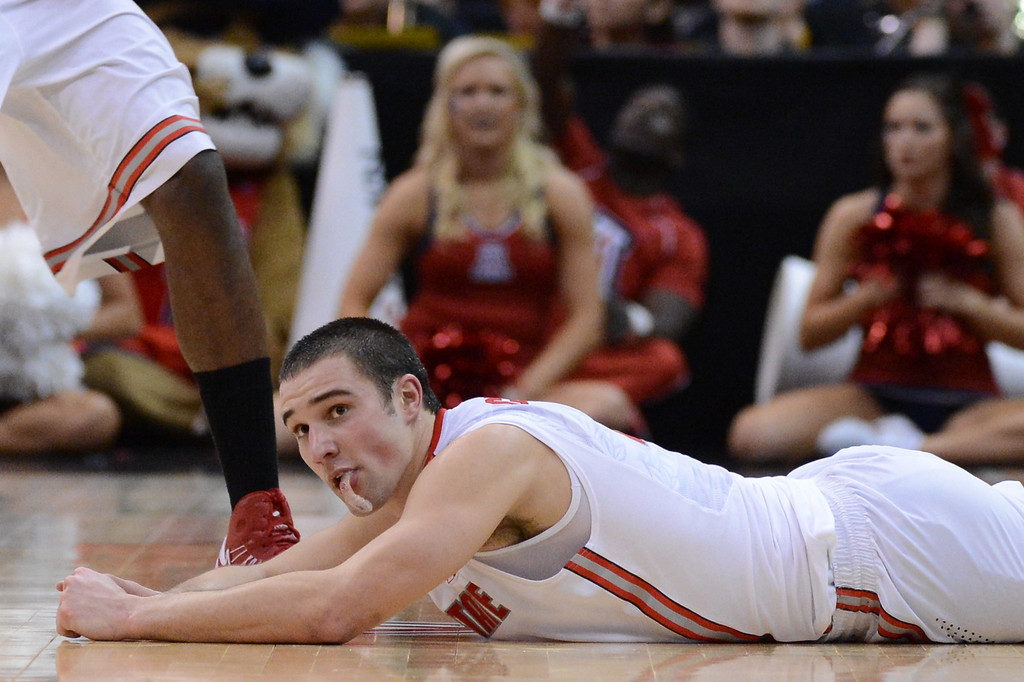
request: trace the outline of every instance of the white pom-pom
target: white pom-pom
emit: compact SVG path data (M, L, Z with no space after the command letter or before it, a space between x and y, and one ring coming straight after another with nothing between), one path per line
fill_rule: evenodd
M31 400L79 385L82 374L82 363L69 342L90 324L99 305L99 287L93 282L81 288L75 297L69 297L58 283L46 263L36 234L28 225L18 222L0 229L0 397L24 401Z
M12 374L7 376L0 374L0 384L3 388L2 393L8 399L27 402L48 396L60 391L71 390L80 387L84 369L83 363L74 348L68 344L49 344L33 355L24 359Z

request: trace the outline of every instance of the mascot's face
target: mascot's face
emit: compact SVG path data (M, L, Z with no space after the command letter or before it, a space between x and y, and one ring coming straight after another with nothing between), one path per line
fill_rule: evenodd
M311 68L303 58L277 50L248 53L240 47L222 44L211 44L198 51L191 67L196 90L200 99L203 123L229 168L242 170L265 168L272 165L280 157L285 145L285 126L300 116L310 99L313 88Z

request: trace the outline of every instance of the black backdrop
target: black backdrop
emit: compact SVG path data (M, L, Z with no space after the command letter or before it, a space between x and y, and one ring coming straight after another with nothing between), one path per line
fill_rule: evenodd
M728 424L735 412L752 400L764 311L777 265L786 254L809 256L819 221L836 197L870 185L882 106L889 90L907 74L924 70L945 70L982 83L990 90L1012 132L1005 158L1013 165L1024 166L1024 131L1024 102L1024 59L969 58L952 60L886 59L827 57L772 59L693 58L672 56L584 54L574 61L579 110L602 140L620 103L639 85L671 82L686 95L691 120L686 165L675 190L680 201L707 232L712 257L705 312L685 343L694 373L690 388L647 411L657 442L708 460L725 461L723 444ZM387 178L407 168L415 151L422 112L430 93L435 54L421 52L343 51L349 69L366 73L373 85Z

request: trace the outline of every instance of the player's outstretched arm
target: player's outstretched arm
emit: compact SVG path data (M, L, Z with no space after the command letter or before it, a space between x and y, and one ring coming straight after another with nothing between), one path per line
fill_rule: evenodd
M60 634L112 640L133 639L209 642L312 643L345 642L400 611L451 575L488 541L505 518L514 518L517 526L536 518L541 526L552 524L567 508L569 496L567 478L552 477L552 466L562 466L549 449L512 426L489 426L461 437L419 475L399 520L339 565L326 570L300 570L278 574L220 590L166 593L143 597L127 593L112 577L79 568L64 581L57 621ZM565 494L550 495L553 485ZM302 544L281 555L282 560Z
M384 508L372 517L359 519L348 515L338 523L308 538L302 543L264 563L250 566L230 566L213 569L188 580L169 590L166 594L219 591L282 574L308 570L323 570L339 565L382 531L393 524L397 516L392 510ZM130 628L124 621L128 618L135 597L154 597L162 593L127 579L98 573L86 568L80 568L56 585L62 594L57 620L57 633L73 637L83 635L98 639L123 639L131 637Z

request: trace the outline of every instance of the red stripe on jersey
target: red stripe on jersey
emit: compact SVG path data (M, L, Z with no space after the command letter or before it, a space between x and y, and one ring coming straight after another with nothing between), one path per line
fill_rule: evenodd
M587 548L583 548L577 555L598 565L624 584L616 583L572 560L566 565L567 569L590 581L619 598L632 604L650 618L669 630L693 640L710 642L729 641L769 641L771 638L745 633L710 620L674 601L645 580ZM644 595L664 606L676 618L670 618L645 600ZM697 627L720 635L707 635L696 632Z
M94 222L86 232L77 239L61 247L47 252L46 259L50 260L74 249L85 240L99 227L107 223L126 202L139 178L165 148L174 141L191 132L205 132L199 120L177 115L163 120L157 124L136 143L120 162L109 183L106 201ZM139 156L152 140L157 137L169 127L181 122L188 122L192 124L172 131L159 141L157 145L144 156ZM122 182L125 171L138 161L138 167ZM64 262L52 266L53 272L59 272Z

